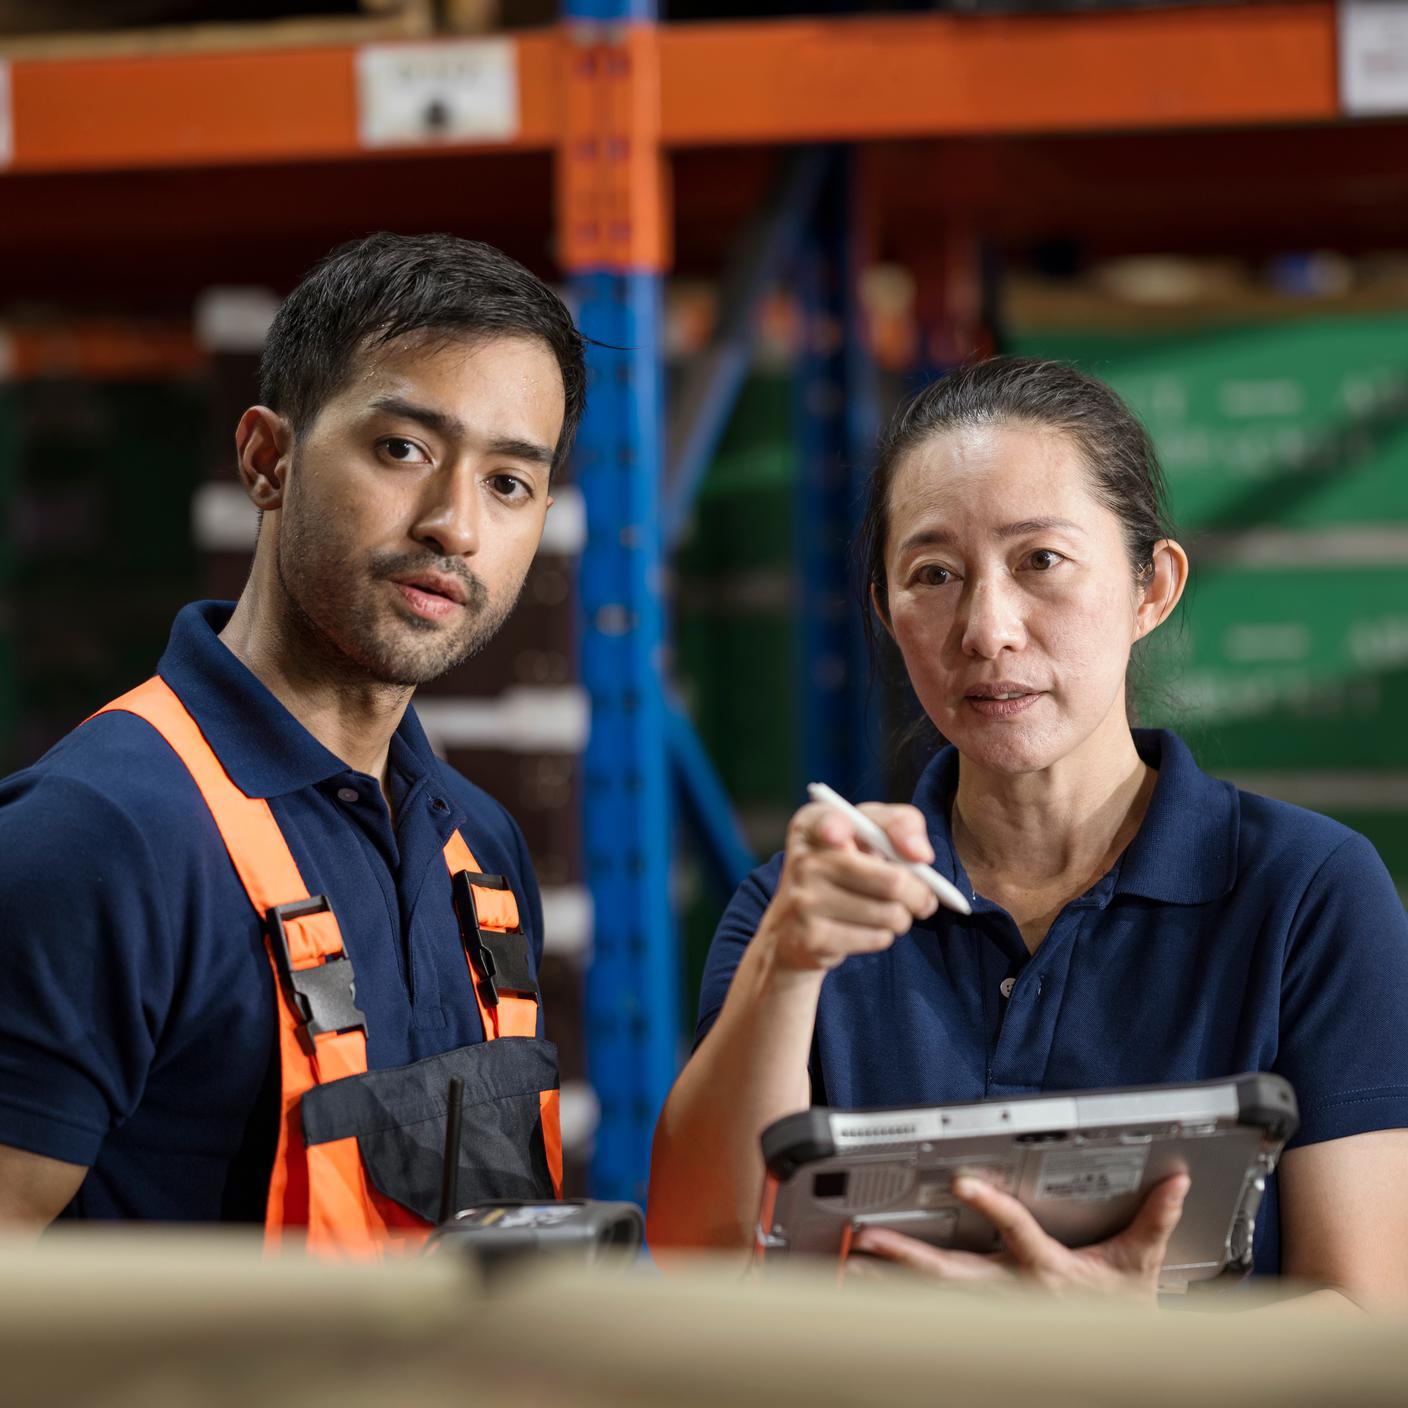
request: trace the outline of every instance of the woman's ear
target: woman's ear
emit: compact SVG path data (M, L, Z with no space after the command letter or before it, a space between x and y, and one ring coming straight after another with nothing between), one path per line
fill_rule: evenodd
M1137 639L1142 639L1164 622L1177 606L1187 584L1189 573L1189 562L1186 552L1178 542L1172 539L1162 539L1155 543L1152 553L1151 564L1136 613Z
M872 580L870 587L870 601L872 608L887 634L893 642L894 635L887 607L887 603L881 593L880 584Z
M239 475L250 500L261 513L277 510L282 507L293 440L292 429L283 417L266 406L254 406L245 411L237 426L236 445Z

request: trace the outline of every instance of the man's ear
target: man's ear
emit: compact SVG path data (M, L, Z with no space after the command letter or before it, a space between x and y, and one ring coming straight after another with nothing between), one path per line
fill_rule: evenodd
M254 406L245 411L238 424L235 437L239 475L250 500L261 513L282 508L293 445L293 432L287 421L268 407Z
M1136 613L1137 639L1143 638L1164 622L1176 607L1187 584L1189 573L1189 561L1185 550L1174 539L1162 539L1154 544L1151 561L1151 571Z
M878 584L872 581L870 585L870 603L887 634L893 641L894 635L886 604L882 599Z

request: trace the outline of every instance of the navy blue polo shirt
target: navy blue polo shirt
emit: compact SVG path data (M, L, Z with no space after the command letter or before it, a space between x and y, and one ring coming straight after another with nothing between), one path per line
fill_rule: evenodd
M182 763L151 725L133 715L110 712L83 724L28 769L0 782L0 1143L91 1168L68 1215L102 1218L261 1220L276 1140L279 1072L274 981L259 925L203 800ZM198 603L180 612L158 670L194 717L231 778L246 794L267 799L311 894L328 894L356 974L357 1002L367 1016L369 1066L398 1066L484 1039L441 848L457 827L485 873L505 874L517 898L536 969L541 953L541 903L522 835L504 808L437 758L410 708L392 739L388 760L394 825L376 779L348 768L305 729L217 637L232 609L229 603Z
M1006 911L976 895L971 918L942 909L882 953L851 957L826 977L821 990L811 1068L814 1102L842 1107L918 1105L1048 1091L1211 1079L1248 1071L1279 1072L1297 1092L1302 1123L1295 1145L1408 1125L1408 916L1378 855L1366 839L1323 816L1246 792L1201 773L1185 745L1170 732L1137 730L1139 754L1160 773L1143 825L1107 875L1062 910L1033 956ZM716 932L703 979L697 1040L713 1026L741 956L777 886L780 855L753 873L736 894ZM960 764L955 749L945 748L924 771L913 800L926 816L938 870L969 895L973 890L953 847L947 818ZM1275 1186L1259 1219L1254 1251L1257 1272L1276 1273L1281 1261Z

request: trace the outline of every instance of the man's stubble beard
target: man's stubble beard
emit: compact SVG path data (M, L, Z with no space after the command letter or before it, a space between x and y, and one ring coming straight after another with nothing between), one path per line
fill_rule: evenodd
M436 679L474 656L492 639L517 604L525 582L520 581L510 598L494 603L482 581L459 559L448 559L432 553L378 553L361 563L345 552L325 552L326 534L319 534L302 510L301 496L293 494L284 509L275 558L277 576L295 628L307 649L329 671L353 682L412 688ZM452 633L418 617L400 616L375 600L376 585L394 575L407 575L429 570L458 578L466 593L462 630ZM419 650L406 639L409 632L425 637ZM391 616L389 629L380 627Z

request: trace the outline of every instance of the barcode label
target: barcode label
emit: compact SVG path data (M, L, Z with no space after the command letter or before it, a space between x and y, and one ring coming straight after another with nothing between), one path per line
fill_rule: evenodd
M360 141L364 147L378 148L507 141L518 135L519 121L516 44L508 38L481 40L363 46L357 57Z
M1139 1189L1147 1159L1147 1148L1059 1150L1044 1154L1038 1168L1035 1200L1099 1201L1124 1196Z
M1344 112L1351 115L1381 115L1408 112L1408 4L1400 0L1342 0L1338 8L1340 103Z

